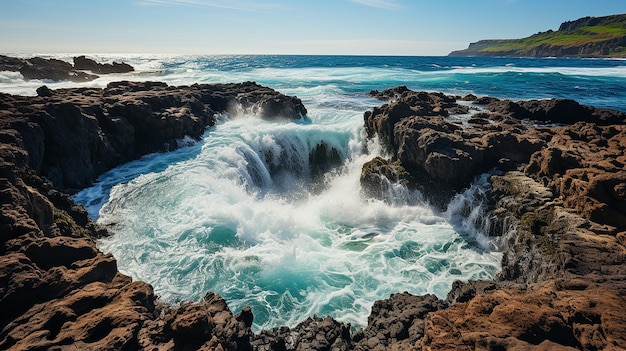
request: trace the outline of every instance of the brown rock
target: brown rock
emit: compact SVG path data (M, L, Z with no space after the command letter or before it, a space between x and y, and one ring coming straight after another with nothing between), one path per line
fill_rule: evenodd
M626 295L626 251L624 242L625 146L624 113L582 106L572 101L553 100L516 102L481 97L476 103L486 109L464 123L443 113L435 117L428 114L437 111L434 104L428 106L410 101L409 96L419 94L403 90L396 100L365 114L365 125L370 135L378 135L380 139L411 175L408 179L424 192L428 200L445 205L449 196L470 183L475 176L492 168L498 168L501 174L490 178L491 187L486 200L490 204L488 233L501 237L496 240L503 251L502 271L494 282L456 282L448 298L449 306L426 314L423 331L409 330L408 337L423 341L407 346L395 341L387 345L393 332L401 329L396 321L402 313L389 313L390 318L379 331L367 335L355 334L356 346L363 349L422 349L426 350L523 349L595 350L625 348L626 333L614 325L624 326L624 313L614 311ZM450 188L454 189L441 199L435 198ZM573 123L564 127L544 123ZM364 177L372 173L369 166L364 168ZM522 124L517 119L533 119ZM367 329L377 323L370 320ZM371 164L385 164L375 159Z
M612 225L619 231L626 227L626 195L623 190L626 186L626 160L624 156L626 149L626 125L602 126L586 123L578 123L571 126L555 128L548 148L534 154L525 170L527 174L541 179L549 185L557 195L563 197L566 206L576 210L585 218L600 223Z
M239 110L283 117L302 115L306 111L297 98L285 98L285 105L276 105L279 94L252 83L171 88L162 83L136 83L118 82L105 89L77 89L50 91L30 98L1 95L0 104L0 307L0 349L15 350L29 349L284 350L525 349L592 350L626 348L624 300L626 293L626 256L624 228L620 219L626 186L622 177L626 157L623 125L603 125L585 122L568 126L525 129L506 110L480 115L480 123L467 123L446 117L458 111L453 98L440 94L393 92L394 101L366 115L368 132L381 137L396 154L393 161L377 159L363 168L367 177L415 181L418 169L434 184L462 184L451 174L470 175L496 165L502 174L491 177L490 206L491 234L501 236L498 240L504 253L503 270L496 281L456 283L446 302L429 295L396 294L375 303L366 328L351 335L349 326L329 318L311 317L293 328L282 327L255 335L250 331L254 312L246 307L234 317L223 298L209 292L202 301L172 306L157 303L151 286L118 273L114 257L100 253L91 237L103 233L71 199L55 190L52 185L68 187L79 179L58 175L87 167L86 179L116 162L161 145L150 137L166 142L180 132L201 130L211 120L213 111ZM576 104L541 103L537 110L555 111ZM525 102L503 104L515 109L530 109ZM67 161L77 153L86 160ZM45 174L56 183L45 182L39 175ZM523 165L524 172L511 170ZM498 101L485 98L483 103Z
M622 347L626 342L623 332L614 329L614 325L622 325L626 320L626 313L619 307L624 301L624 297L614 290L581 280L557 280L536 285L529 289L515 288L505 288L478 296L466 303L457 303L447 308L427 315L423 350L453 349L468 350L487 348L508 348L569 349L580 349L589 350Z

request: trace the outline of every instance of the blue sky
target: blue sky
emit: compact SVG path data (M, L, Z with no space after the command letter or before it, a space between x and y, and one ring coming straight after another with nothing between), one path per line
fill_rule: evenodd
M176 54L339 54L392 55L445 55L453 50L465 48L471 42L483 39L524 37L548 29L557 29L561 22L587 16L601 16L626 12L626 0L467 0L269 0L265 1L233 0L0 0L0 53L153 53Z

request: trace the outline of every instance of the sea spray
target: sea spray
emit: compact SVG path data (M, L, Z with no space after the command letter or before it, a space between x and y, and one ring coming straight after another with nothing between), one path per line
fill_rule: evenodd
M217 126L207 131L202 142L168 154L151 155L105 174L98 184L110 184L108 197L88 189L75 197L98 211L100 223L108 225L114 235L99 242L101 250L114 253L122 272L151 283L162 300L173 303L200 299L209 289L224 296L234 311L250 304L255 316L255 330L294 324L311 315L329 315L355 326L364 326L373 302L400 291L408 291L415 294L434 293L444 298L454 280L493 278L499 269L500 253L474 247L440 215L424 204L418 194L400 186L393 201L380 201L363 196L359 180L362 164L381 152L375 141L366 146L360 114L350 110L332 110L315 104L308 122L271 122L249 115L221 119ZM324 153L332 159L332 164L313 182L311 157L320 145L326 145Z
M455 230L480 246L485 249L497 249L497 245L494 239L488 236L492 234L491 227L492 224L489 215L489 207L487 195L490 189L489 178L493 173L484 173L476 178L470 187L464 191L454 196L448 204L444 215L448 222L453 225ZM502 235L504 233L493 233Z
M234 312L246 305L253 306L256 330L281 325L292 325L313 314L329 315L355 326L364 326L373 301L401 291L445 296L453 280L492 278L500 268L500 254L492 250L492 238L484 235L495 226L485 217L482 178L449 205L444 215L426 206L418 194L395 184L386 202L363 197L359 183L361 165L380 154L375 144L366 146L363 136L363 112L383 103L368 96L369 91L405 85L414 90L440 91L453 95L478 94L510 99L567 98L586 104L626 111L626 66L622 60L450 57L303 56L232 56L92 55L98 61L122 61L134 65L135 73L106 75L88 83L25 80L19 73L0 72L0 92L34 96L38 87L45 84L54 89L69 87L106 87L109 82L122 80L163 81L171 85L242 82L251 80L301 98L309 110L308 123L267 123L252 116L223 120L205 133L203 140L170 153L149 155L103 174L95 185L74 196L77 201L86 205L91 216L109 227L114 235L99 242L101 250L114 253L120 270L152 284L163 300L172 303L184 300L199 300L208 289L223 294ZM73 55L53 55L70 63ZM324 167L313 169L321 158Z

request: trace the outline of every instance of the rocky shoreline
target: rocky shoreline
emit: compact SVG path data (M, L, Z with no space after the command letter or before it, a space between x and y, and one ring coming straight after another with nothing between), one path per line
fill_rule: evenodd
M363 166L362 185L373 196L386 196L386 183L398 181L422 190L439 207L479 175L489 170L491 189L483 199L489 208L485 229L499 241L504 252L501 274L493 281L456 282L446 300L400 292L374 304L366 327L352 334L349 327L330 318L312 317L293 328L283 327L255 334L251 330L254 310L231 312L222 297L209 292L201 302L171 306L159 304L149 283L135 282L117 271L115 259L98 251L94 238L105 234L67 194L91 183L101 172L147 153L177 148L176 140L187 135L198 139L206 127L214 124L217 113L249 110L267 118L301 118L307 114L300 100L252 83L174 87L152 82L137 83L119 82L102 89L88 88L54 90L40 88L36 97L0 95L0 224L2 235L0 250L0 349L183 350L438 350L510 349L615 350L626 348L626 247L626 117L625 113L588 107L566 99L516 102L470 96L462 98L435 93L414 92L402 87L373 94L389 102L364 114L364 125L370 137L378 137L392 155L392 159L377 159Z
M31 79L59 81L86 82L99 78L98 74L125 73L134 71L134 69L130 64L114 62L102 64L84 56L78 56L73 58L73 64L62 60L36 57L25 59L0 55L0 71L5 71L20 72L25 79ZM86 71L91 71L91 73L85 72Z
M384 194L384 184L398 179L429 194L436 204L443 204L481 173L489 171L491 189L484 200L489 204L488 219L484 227L499 243L504 254L501 272L495 281L459 283L454 286L447 299L447 307L427 314L422 336L405 348L472 350L477 349L579 349L587 350L626 348L626 334L623 327L626 315L619 307L626 300L626 156L626 116L623 112L592 108L569 100L513 101L467 96L462 98L433 93L416 92L400 87L384 92L371 92L374 96L393 99L389 103L365 113L365 125L370 136L378 136L394 157L388 160L375 159L363 167L362 184L374 193ZM386 169L376 166L385 163Z

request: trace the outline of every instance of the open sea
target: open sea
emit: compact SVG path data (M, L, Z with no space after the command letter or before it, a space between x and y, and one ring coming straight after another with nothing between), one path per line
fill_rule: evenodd
M176 85L254 81L302 99L309 113L304 121L265 121L253 115L221 115L217 125L207 130L201 141L181 140L182 148L169 153L148 155L103 174L94 185L73 196L76 201L85 205L93 218L110 228L113 235L98 242L100 249L117 257L119 271L152 284L163 302L199 301L209 289L223 296L235 314L246 305L253 307L255 331L283 325L292 326L312 315L331 316L354 327L365 327L372 303L393 293L432 294L445 298L454 280L491 279L499 272L501 256L496 242L483 234L488 223L481 220L480 193L486 191L486 177L478 178L474 186L456 197L444 212L431 208L418 193L397 187L386 201L368 199L361 193L359 180L362 164L379 155L385 156L376 141L366 141L363 128L363 112L383 103L368 96L369 91L405 85L414 90L438 91L455 95L476 94L512 99L569 98L584 104L626 111L626 60L602 59L325 56L226 56L90 55L99 62L123 61L136 67L133 73L104 76L90 83L27 81L18 73L0 72L0 92L35 96L35 89L44 84L52 88L105 85L116 80L154 80ZM308 156L322 141L338 150L341 164L322 176L314 176ZM71 61L71 55L56 55L50 56ZM472 202L472 212L460 210Z

